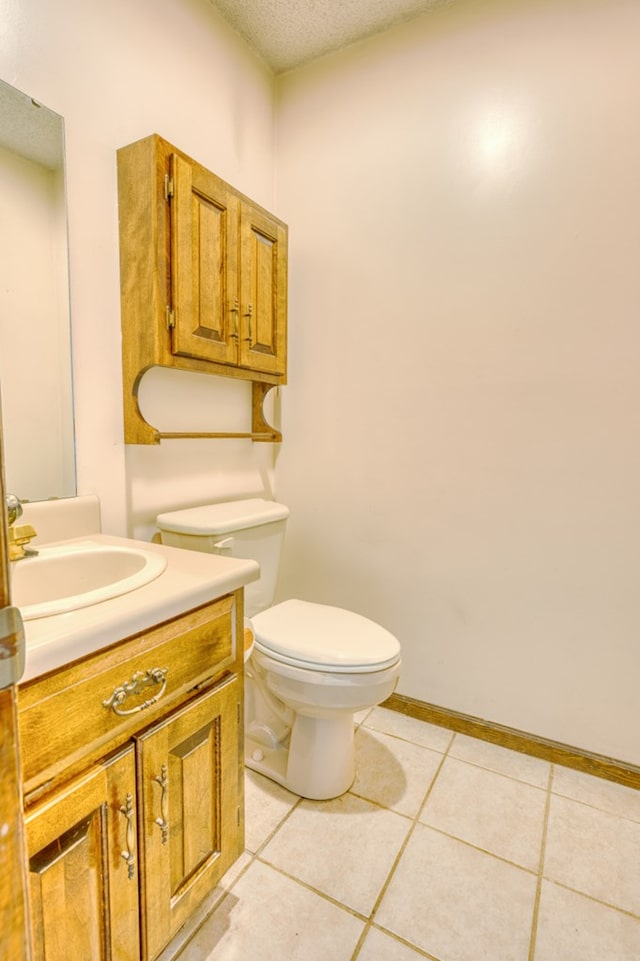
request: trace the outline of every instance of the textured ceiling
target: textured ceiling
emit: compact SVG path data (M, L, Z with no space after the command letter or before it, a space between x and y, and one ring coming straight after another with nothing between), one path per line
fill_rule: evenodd
M210 0L226 20L249 42L276 73L285 71L386 29L396 23L408 20L428 10L450 5L454 0Z

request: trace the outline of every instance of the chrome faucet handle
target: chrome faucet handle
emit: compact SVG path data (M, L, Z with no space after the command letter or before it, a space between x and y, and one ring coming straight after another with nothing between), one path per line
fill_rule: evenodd
M16 495L7 492L5 499L6 506L8 514L8 521L10 527L22 516L23 512L22 503Z

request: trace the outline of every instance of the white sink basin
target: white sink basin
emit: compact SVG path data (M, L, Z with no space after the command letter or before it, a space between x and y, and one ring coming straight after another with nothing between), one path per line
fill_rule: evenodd
M166 569L167 561L163 555L135 547L108 546L95 543L84 542L40 549L38 556L24 558L11 564L11 589L12 603L20 609L23 620L31 620L76 610L127 593L145 585L159 576Z

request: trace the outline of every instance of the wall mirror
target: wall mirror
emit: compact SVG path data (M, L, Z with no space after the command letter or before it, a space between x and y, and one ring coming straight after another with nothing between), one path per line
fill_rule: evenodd
M69 281L64 156L64 127L62 117L0 80L0 276L0 400L2 411L6 489L26 501L75 495L76 489L69 304Z

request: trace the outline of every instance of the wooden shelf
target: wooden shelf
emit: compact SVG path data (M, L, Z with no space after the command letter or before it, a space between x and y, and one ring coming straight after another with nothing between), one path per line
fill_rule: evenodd
M269 424L264 415L263 406L266 395L276 385L252 382L252 416L251 431L210 431L166 431L158 430L148 423L141 413L138 402L137 389L141 378L137 378L128 402L125 393L125 443L132 444L158 445L162 440L185 439L210 439L239 438L249 439L255 442L277 443L283 441L281 432Z

